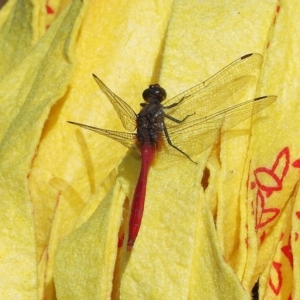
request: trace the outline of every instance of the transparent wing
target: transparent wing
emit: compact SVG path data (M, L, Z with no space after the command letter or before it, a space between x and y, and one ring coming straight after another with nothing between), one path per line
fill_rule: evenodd
M207 115L210 111L222 104L251 80L255 78L255 73L259 70L262 63L262 56L256 52L251 54L247 54L233 62L211 77L207 80L189 89L173 98L162 103L165 108L165 113L175 118L180 120L189 114L196 113L196 115L201 116ZM180 103L172 108L166 108L175 103Z
M70 121L67 121L67 122L84 128L89 130L94 131L104 136L111 138L116 141L120 143L129 149L135 154L139 156L140 155L140 151L137 145L136 141L137 141L135 133L130 133L114 131L102 129L95 127L90 126L83 124Z
M238 104L216 113L203 117L189 121L188 119L184 122L168 129L169 136L173 144L190 156L197 154L199 154L215 144L219 136L232 128L238 124L262 110L273 103L278 98L275 96L264 96ZM158 155L163 156L165 160L164 152L178 156L185 157L180 152L168 145L165 136L164 139L164 144L165 148L163 152Z
M104 94L105 94L112 104L118 115L125 129L129 130L130 131L134 131L136 128L136 114L132 108L125 102L119 97L112 92L97 76L93 74L93 76L95 80Z

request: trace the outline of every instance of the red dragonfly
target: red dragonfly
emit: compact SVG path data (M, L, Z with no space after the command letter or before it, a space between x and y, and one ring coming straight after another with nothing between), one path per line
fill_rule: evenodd
M114 107L124 127L130 131L136 130L136 133L130 133L107 130L69 121L68 122L96 132L102 135L112 138L127 147L132 151L140 155L141 159L141 169L132 202L127 245L127 251L131 250L137 237L141 223L144 207L148 172L157 152L159 158L165 154L164 159L169 156L176 155L196 163L192 157L214 145L220 135L227 131L242 121L250 117L271 104L276 100L276 96L265 96L253 99L230 107L215 113L207 114L226 101L254 77L253 73L260 68L262 61L262 55L254 53L241 57L205 81L199 84L169 100L165 101L167 95L165 90L157 84L151 85L142 94L145 103L141 103L141 110L137 115L132 108L108 88L100 79L93 75L100 88L110 101Z

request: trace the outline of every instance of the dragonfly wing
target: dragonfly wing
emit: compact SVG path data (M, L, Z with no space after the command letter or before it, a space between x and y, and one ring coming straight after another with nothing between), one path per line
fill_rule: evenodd
M129 149L135 154L139 156L140 156L140 151L137 145L136 140L136 134L134 133L130 133L114 131L102 129L95 127L90 126L83 124L70 121L67 121L67 122L84 128L98 133L107 137L111 138L120 143Z
M256 72L259 70L262 63L262 56L256 52L251 54L247 54L233 62L211 77L207 80L193 87L171 99L163 103L165 113L180 120L190 114L196 113L195 115L201 116L206 115L212 110L222 104L249 82L252 79L256 78ZM179 103L178 105L168 108L168 107L175 103Z
M254 115L268 106L275 102L278 96L262 96L236 105L235 105L220 112L214 114L205 118L207 121L213 120L215 121L219 120L223 120L221 130L223 134L241 122Z
M136 128L136 114L132 108L125 102L119 97L112 92L97 76L93 74L93 76L98 85L104 94L105 94L112 104L118 115L125 129L129 130L130 131L134 131Z
M171 130L169 130L169 137L173 145L174 145L189 156L192 160L194 155L200 154L211 146L215 144L219 136L221 124L220 123L218 128L216 123L202 125L197 127L194 123L192 127L196 127L197 133L193 133L193 129L187 127L183 128L175 133ZM177 150L169 145L167 140L165 136L163 136L163 146L162 150L158 154L158 159L164 161L172 162L178 160L187 159L187 157ZM190 140L193 139L193 141Z
M199 154L215 144L219 136L232 128L238 124L262 110L273 103L278 98L275 96L263 96L236 105L205 117L203 117L184 122L176 126L174 126L168 129L169 137L173 144L188 155L191 156ZM168 145L167 141L163 141L166 147L165 152L179 156L184 157L179 151L177 151Z

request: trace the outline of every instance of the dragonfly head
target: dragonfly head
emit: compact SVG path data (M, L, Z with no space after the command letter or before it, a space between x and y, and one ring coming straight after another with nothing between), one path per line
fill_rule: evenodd
M145 90L144 91L142 95L142 96L146 103L150 102L150 99L153 98L157 99L160 103L161 102L165 99L167 95L165 90L158 84L153 84L155 85L151 85Z

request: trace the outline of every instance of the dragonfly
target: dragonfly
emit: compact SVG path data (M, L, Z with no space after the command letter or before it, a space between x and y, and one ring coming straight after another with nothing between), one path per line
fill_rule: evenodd
M122 132L103 129L71 121L68 122L111 138L127 147L132 152L140 156L141 160L141 167L131 206L127 245L127 250L131 251L139 232L144 210L148 174L155 157L166 159L173 157L180 159L187 159L196 164L194 157L214 145L220 136L238 124L272 104L278 98L272 95L260 97L228 107L217 112L213 111L223 104L255 77L254 72L260 69L262 62L262 56L257 53L250 53L239 58L205 81L168 100L166 91L158 84L152 84L143 92L142 96L145 102L140 104L141 109L138 114L123 100L111 91L97 76L93 74L94 79L102 91L110 101L123 125L129 132Z

